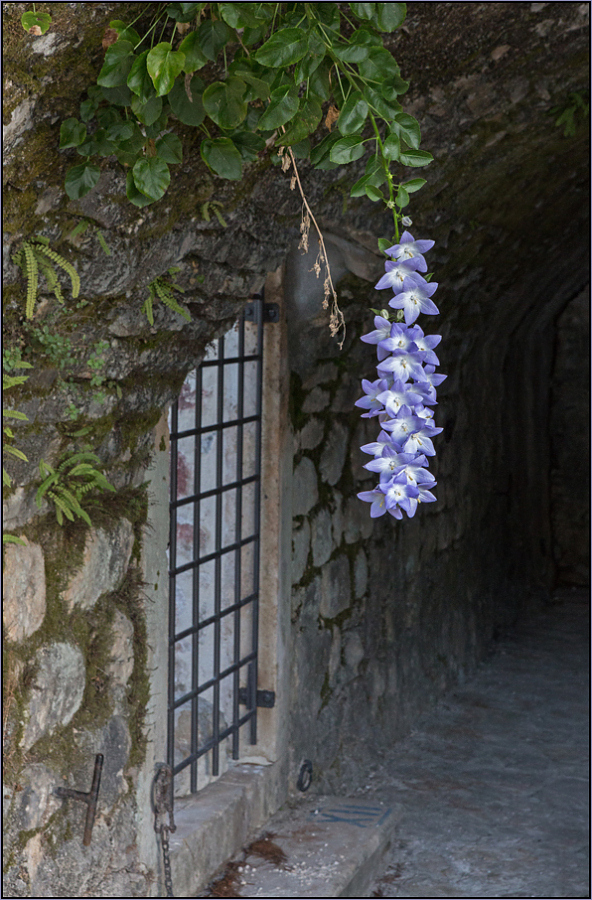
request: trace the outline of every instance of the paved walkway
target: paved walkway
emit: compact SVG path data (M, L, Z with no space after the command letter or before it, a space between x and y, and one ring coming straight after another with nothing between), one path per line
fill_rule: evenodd
M556 596L558 602L520 626L513 635L504 640L470 683L448 695L433 712L421 719L410 736L377 761L360 795L370 799L377 789L396 789L404 810L395 841L369 896L392 898L523 898L590 898L588 851L589 643L589 592L568 590Z

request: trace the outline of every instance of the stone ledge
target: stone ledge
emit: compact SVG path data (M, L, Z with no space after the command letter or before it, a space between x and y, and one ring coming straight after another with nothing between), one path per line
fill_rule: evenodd
M176 832L170 836L170 846L173 882L175 896L184 897L194 896L205 887L219 869L238 852L254 833L264 825L285 799L286 774L282 765L278 762L269 765L239 764L228 771L216 782L206 787L196 795L175 801Z

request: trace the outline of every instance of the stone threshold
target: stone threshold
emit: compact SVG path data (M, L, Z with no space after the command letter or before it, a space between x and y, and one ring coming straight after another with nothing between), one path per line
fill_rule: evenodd
M175 800L175 817L176 831L170 835L170 850L174 895L179 898L196 897L205 887L219 869L240 850L269 819L285 799L286 772L279 762L267 765L242 763L233 766L216 781L192 796ZM160 858L159 881L163 883L162 862Z
M380 799L362 800L341 797L319 796L303 799L296 807L283 809L267 822L265 832L247 847L239 859L235 857L222 874L219 886L225 889L217 895L249 898L321 898L338 897L359 898L367 895L383 856L391 845L396 827L402 815L402 808L394 802L392 796L381 794ZM205 892L199 896L208 897L217 894Z

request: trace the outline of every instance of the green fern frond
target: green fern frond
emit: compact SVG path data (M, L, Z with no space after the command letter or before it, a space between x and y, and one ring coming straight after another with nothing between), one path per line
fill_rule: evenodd
M74 300L78 297L80 289L80 278L75 268L57 252L44 244L35 246L37 250L44 254L69 275L72 287L72 296Z
M167 307L181 315L188 321L192 320L190 316L184 309L182 309L173 296L173 287L159 280L153 282L156 292L159 298Z
M111 256L111 251L101 231L97 227L96 231L96 235L100 245L103 251L107 256Z
M19 545L26 546L25 541L18 537L14 535L8 534L2 534L2 540L3 544L11 543Z
M67 240L72 240L81 235L88 229L90 223L86 220L82 220L77 224L67 236Z
M23 250L25 259L27 283L26 317L32 319L37 294L38 284L38 266L36 257L30 244L24 243Z
M56 298L60 303L64 304L64 299L59 282L56 271L52 265L47 260L40 256L39 255L38 262L42 272L46 279L48 287L54 294Z
M7 390L12 387L25 383L28 379L29 376L11 376L3 374L3 379L2 384L3 390Z
M153 307L153 297L151 292L146 299L143 305L141 310L146 316L151 326L154 326Z
M9 487L12 485L12 481L6 469L3 466L2 471L2 482L5 487Z
M27 462L28 460L27 456L19 449L8 444L4 444L3 451L23 461Z

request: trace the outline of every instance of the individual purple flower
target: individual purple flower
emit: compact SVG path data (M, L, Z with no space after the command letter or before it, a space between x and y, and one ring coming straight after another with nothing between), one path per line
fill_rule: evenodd
M389 434L381 430L379 434L376 442L372 442L364 445L359 448L365 453L370 454L376 457L382 456L383 451L387 447L392 446L392 439Z
M432 349L439 344L442 339L442 335L425 335L423 331L419 325L414 325L408 329L408 335L410 340L416 345L417 349L423 353L423 359L424 363L435 366L440 364L438 358Z
M423 380L424 371L422 365L421 356L417 353L395 350L391 356L379 362L378 371L378 375L392 374L395 380L406 382L412 378L417 381Z
M403 470L416 459L415 455L398 453L391 447L385 446L381 456L364 465L367 470L377 473L380 477L380 482L388 481Z
M411 335L412 329L401 323L396 322L391 325L389 335L379 341L379 348L385 351L383 356L378 358L383 360L388 353L398 350L409 352L415 349L414 339Z
M370 491L365 491L357 493L357 497L363 501L371 503L370 516L373 518L379 517L385 514L387 510L386 503L386 498L385 493L378 489Z
M395 473L397 475L403 473L409 482L418 486L429 483L435 484L435 477L427 470L428 462L425 455L416 455L404 453L397 455L400 460L407 459L398 469Z
M365 343L374 344L378 344L386 338L391 337L392 325L389 320L377 314L374 319L375 330L365 335L362 335L360 339Z
M439 386L448 376L444 374L439 374L435 373L435 366L431 365L426 365L424 371L424 376L426 381L435 387Z
M434 427L424 420L423 426L409 434L409 435L403 446L404 453L420 453L429 456L435 456L435 450L431 439L437 434L441 433L443 429Z
M417 499L419 495L418 487L409 483L403 472L387 483L382 483L378 485L378 490L383 491L386 498L386 505L387 511L398 506L407 513L409 517L413 517L417 508Z
M395 309L404 309L405 324L410 325L417 319L420 312L436 315L440 312L431 299L439 284L430 282L417 283L417 275L413 278L406 276L403 281L403 289L389 301L389 306Z
M368 410L368 412L364 413L362 417L370 417L376 415L383 410L384 404L377 399L377 395L385 391L388 387L388 383L383 377L373 382L363 379L362 382L362 388L366 395L355 402L355 406Z
M418 483L418 502L421 503L431 502L435 502L437 499L433 493L427 488L423 485ZM430 486L430 488L436 487L437 482L434 481Z
M399 411L396 417L386 420L381 423L383 430L391 433L394 442L400 444L406 443L410 436L419 431L425 428L425 420L416 415L412 415L409 406L402 406ZM414 451L404 451L407 452L416 452Z
M395 380L392 387L383 391L376 396L376 400L382 404L386 412L392 417L397 416L402 408L406 408L417 404L421 404L423 399L422 395L412 390L410 386L399 380Z
M417 273L421 263L418 257L397 262L390 260L385 261L385 273L379 280L375 286L377 290L392 288L395 294L401 292L404 288L404 282L405 278L410 278L415 284L420 285L427 284L424 278Z
M419 269L419 271L427 271L427 265L423 259L422 254L428 252L434 245L434 241L428 240L414 240L413 236L406 230L400 238L400 243L394 245L386 250L386 254L396 260L421 257L424 267Z

